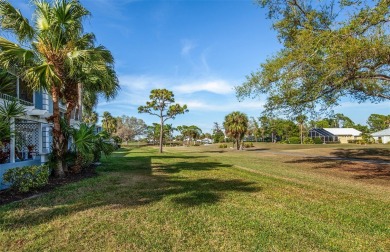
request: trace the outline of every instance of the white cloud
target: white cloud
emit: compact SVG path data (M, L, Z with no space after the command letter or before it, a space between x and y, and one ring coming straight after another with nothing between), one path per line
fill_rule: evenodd
M221 104L218 104L212 103L196 100L178 100L177 102L180 104L186 104L190 110L191 111L195 111L218 112L222 112L229 113L233 111L259 111L259 114L263 109L264 103L260 101L249 101L239 102L236 100L232 100L231 102L227 103L225 99Z
M130 91L137 90L149 90L157 88L163 88L167 82L168 81L163 78L144 75L121 75L123 76L119 76L119 78L120 86L125 89L130 89Z
M149 91L153 89L160 88L165 88L171 90L176 94L190 94L203 91L211 93L224 95L228 94L232 94L234 92L233 85L226 80L215 78L200 80L177 78L170 78L154 76L142 75L123 75L118 77L123 91L128 91L132 93L136 91ZM185 83L187 84L180 84Z
M204 91L217 94L228 94L233 93L233 85L229 84L227 81L219 79L215 80L207 81L198 81L187 84L175 86L174 91L185 94L198 92L203 91Z

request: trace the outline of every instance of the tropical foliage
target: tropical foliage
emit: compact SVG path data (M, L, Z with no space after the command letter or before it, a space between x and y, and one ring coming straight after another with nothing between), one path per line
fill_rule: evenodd
M243 138L248 128L248 118L246 114L236 111L225 116L225 120L223 124L225 129L226 134L234 139L235 139L237 149L238 151L241 147L241 141Z
M91 91L95 97L99 92L110 96L114 95L118 85L115 73L113 69L113 59L111 53L102 46L94 46L94 35L90 33L84 33L82 21L90 14L78 1L64 0L56 0L51 3L44 1L32 1L35 8L32 23L26 18L8 2L1 0L0 5L0 24L3 31L11 32L19 43L11 41L4 37L0 37L0 67L7 70L11 70L19 76L33 89L46 89L51 95L53 102L53 114L48 120L53 123L53 141L52 150L58 162L54 173L60 177L64 176L64 170L61 162L67 150L67 140L64 136L61 128L59 103L64 101L67 106L65 117L69 125L71 111L81 103L81 90ZM92 104L97 99L90 99ZM77 114L81 114L80 107Z
M11 119L14 118L18 117L24 114L25 110L24 106L19 103L15 100L11 101L6 101L6 100L1 104L0 105L0 143L5 141L9 141L9 137L10 138L12 133L11 130L11 123L12 123Z
M117 129L117 120L107 111L106 110L103 114L102 124L102 128L107 132L110 134L113 134Z

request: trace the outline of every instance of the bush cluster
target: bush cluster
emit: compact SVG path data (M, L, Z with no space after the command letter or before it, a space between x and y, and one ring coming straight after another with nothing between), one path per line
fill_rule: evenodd
M304 138L304 139L303 143L306 144L314 144L314 140L312 139L313 138L308 137Z
M288 143L291 144L300 144L301 142L300 138L298 137L291 137L288 139Z
M314 144L323 144L323 140L319 137L315 137L313 140Z
M362 145L375 143L370 141L364 140L348 140L348 143L353 144L358 144Z
M227 144L221 144L220 143L219 148L227 148Z
M249 143L245 143L244 146L245 148L249 148L254 147L253 143L251 142Z
M43 165L39 166L29 166L13 168L6 171L3 176L3 181L11 184L11 188L19 192L27 192L33 189L41 187L47 184L50 175L50 171L47 165Z

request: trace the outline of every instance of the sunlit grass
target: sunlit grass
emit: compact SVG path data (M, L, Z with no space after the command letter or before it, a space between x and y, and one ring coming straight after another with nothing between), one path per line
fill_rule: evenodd
M43 250L80 251L211 251L317 251L321 250L340 251L390 251L390 213L388 208L390 201L390 184L387 176L359 177L338 168L345 164L339 161L314 162L301 156L290 156L275 153L303 149L270 144L256 146L270 151L249 151L221 150L214 146L165 148L165 153L158 155L156 148L149 147L121 149L99 167L99 176L62 187L53 192L40 197L0 207L0 251L39 251ZM317 149L316 154L329 155L340 146L322 146L323 151Z

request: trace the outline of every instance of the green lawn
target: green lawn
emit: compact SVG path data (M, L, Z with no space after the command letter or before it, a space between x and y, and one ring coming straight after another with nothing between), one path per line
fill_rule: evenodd
M136 146L118 151L98 168L99 176L59 188L53 192L31 199L0 207L0 251L40 251L44 250L65 251L270 251L390 251L390 166L381 164L360 164L347 161L307 157L314 155L344 157L339 152L375 159L388 154L389 147L322 145L314 147L264 144L252 151L237 151L230 149L219 149L213 146L165 148L165 154L159 155L156 148Z

